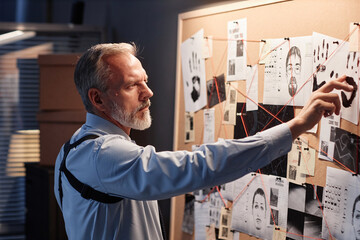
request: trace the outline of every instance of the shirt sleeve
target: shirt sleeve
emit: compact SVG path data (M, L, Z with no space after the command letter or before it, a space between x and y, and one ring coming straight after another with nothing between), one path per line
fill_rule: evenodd
M103 191L111 194L137 200L147 200L162 199L207 187L211 187L235 180L250 172L255 171L291 150L292 136L287 124L282 124L250 137L234 140L225 140L211 144L204 144L197 150L193 152L185 151L172 151L156 152L153 146L142 147L114 135L106 136L98 146L97 153L94 157L98 180Z

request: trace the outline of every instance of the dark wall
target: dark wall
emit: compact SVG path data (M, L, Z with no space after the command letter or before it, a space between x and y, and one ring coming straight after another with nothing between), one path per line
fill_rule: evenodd
M176 0L149 0L105 1L103 2L91 0L85 2L84 24L97 25L105 27L108 41L113 42L126 42L133 41L139 46L141 51L142 63L149 76L149 85L152 89L154 93L151 110L153 121L152 127L147 131L140 133L136 131L132 131L132 137L141 145L150 144L155 146L157 150L171 150L173 139L173 123L174 107L175 85L177 30L177 22L178 14L191 8L212 1ZM54 14L54 20L58 18Z
M83 0L84 5L83 18L83 24L99 26L105 29L106 42L135 42L140 48L140 54L142 63L149 76L149 85L153 92L151 112L153 119L153 124L151 128L142 132L133 131L132 136L139 145L152 144L159 150L172 150L175 83L177 32L177 22L178 14L206 4L220 2L219 0ZM74 4L80 1L70 0L0 0L0 21L63 23L70 23L74 17L72 12Z

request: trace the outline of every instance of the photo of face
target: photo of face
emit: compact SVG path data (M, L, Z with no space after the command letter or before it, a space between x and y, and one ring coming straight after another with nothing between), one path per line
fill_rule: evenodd
M299 80L300 82L301 74L301 55L300 50L298 47L294 46L292 47L291 47L288 53L286 60L286 76L288 88L289 95L293 97L297 91L299 86L298 85Z
M266 221L266 205L265 194L263 190L264 189L258 188L254 193L253 197L252 208L253 221L254 223L255 229L259 231L264 230Z
M192 88L191 97L193 101L194 102L195 102L199 99L200 95L200 78L198 76L194 76L192 79L192 85L193 83Z
M356 240L360 240L360 194L355 200L354 202L352 214L352 224L354 231L355 238Z

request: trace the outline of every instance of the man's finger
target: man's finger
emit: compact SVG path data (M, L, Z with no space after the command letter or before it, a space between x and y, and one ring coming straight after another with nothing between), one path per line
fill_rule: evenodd
M330 115L334 112L336 113L335 107L336 108L333 103L329 102L323 102L321 106L320 110L325 116L329 116Z
M327 104L332 104L330 105L336 108L334 109L333 109L336 114L339 114L340 112L341 106L341 102L337 94L333 93L318 93L316 96L316 100L319 100L318 104L323 104L327 106L330 106ZM327 108L326 110L328 110Z
M346 77L345 75L335 80L333 80L329 82L324 85L319 89L317 90L320 92L328 93L335 89L343 90L348 91L352 91L354 87L346 83Z

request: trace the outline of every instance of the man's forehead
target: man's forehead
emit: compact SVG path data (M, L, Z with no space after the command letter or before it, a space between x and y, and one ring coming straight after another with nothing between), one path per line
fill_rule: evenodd
M118 54L106 57L106 59L104 59L109 66L112 71L113 74L124 77L126 76L145 75L147 79L145 70L143 68L141 63L136 57L129 53L124 53L126 54Z
M117 69L121 70L124 68L128 68L131 62L133 62L135 57L132 55L128 53L118 53L120 54L116 54L105 56L103 56L103 60L113 69Z

